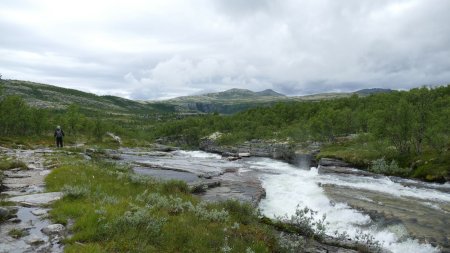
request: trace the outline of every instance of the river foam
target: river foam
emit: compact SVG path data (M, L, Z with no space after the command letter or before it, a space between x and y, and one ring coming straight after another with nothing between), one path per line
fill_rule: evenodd
M319 175L316 167L309 170L300 169L286 163L267 159L260 159L249 162L250 168L262 171L274 171L278 174L263 174L261 178L266 192L266 198L260 203L260 207L263 213L270 217L287 215L289 216L295 213L297 205L306 206L319 212L318 215L320 217L325 214L329 223L327 233L331 235L336 231L342 232L346 231L352 239L361 232L370 234L381 243L383 247L390 250L395 253L406 252L429 253L440 251L428 244L421 244L417 240L409 239L405 239L404 229L389 227L380 227L375 224L369 216L353 209L344 203L334 203L326 196L324 191L318 184L331 181L335 183L339 180L333 176L327 175ZM405 188L402 194L406 196L413 195L416 193L408 193ZM351 185L356 187L364 185L362 184Z

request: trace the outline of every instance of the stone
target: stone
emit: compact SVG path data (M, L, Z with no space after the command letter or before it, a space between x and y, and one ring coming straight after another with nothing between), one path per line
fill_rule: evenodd
M28 184L14 183L5 183L4 185L6 188L11 189L24 188L29 186Z
M21 221L21 219L17 218L12 218L8 220L8 222L15 223L20 223Z
M250 157L251 156L250 153L239 153L238 156L241 157Z
M30 175L23 173L9 173L5 172L4 175L10 178L23 178L30 177Z
M26 242L26 243L30 245L37 245L41 244L45 242L44 239L36 235L32 235L24 241Z
M345 167L351 167L351 165L343 161L337 159L327 158L321 158L319 162L319 165L322 166L328 166Z
M7 216L8 218L10 213L9 210L3 207L0 207L0 221L3 220L7 219Z
M179 148L175 147L168 146L160 144L156 144L158 143L155 144L154 143L152 148L157 151L168 152L179 150Z
M26 206L36 206L48 204L54 201L58 200L62 197L62 193L60 192L49 192L47 193L42 193L27 195L13 197L8 199L8 201L16 202Z
M65 228L64 225L60 224L51 224L41 229L42 232L47 235L60 235L64 233L65 232Z
M35 209L37 210L32 210L31 213L36 216L41 216L47 214L47 210L43 209Z
M379 175L369 172L353 168L346 167L328 166L322 166L320 165L318 169L318 173L321 174L331 174L329 173L336 174L348 174L353 175L364 176L379 177Z

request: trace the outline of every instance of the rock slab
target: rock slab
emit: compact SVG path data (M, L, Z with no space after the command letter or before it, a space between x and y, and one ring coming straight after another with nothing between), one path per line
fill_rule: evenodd
M22 204L22 205L33 206L38 206L48 204L54 201L58 200L62 197L62 193L60 192L49 192L47 193L43 193L27 195L13 197L8 199L8 201L16 202Z

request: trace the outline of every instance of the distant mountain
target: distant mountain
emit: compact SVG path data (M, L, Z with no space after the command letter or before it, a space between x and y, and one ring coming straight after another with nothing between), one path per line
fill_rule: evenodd
M3 88L3 95L17 95L22 97L29 105L43 108L58 109L65 109L68 105L73 104L79 105L81 109L94 112L97 111L123 113L143 113L158 112L175 111L174 106L166 104L151 104L143 103L115 96L101 96L73 89L69 89L45 84L16 80L2 80L1 84Z
M259 106L269 106L277 102L288 99L290 99L286 96L269 89L258 92L254 92L247 89L240 89L234 88L226 91L190 96L184 96L157 102L176 106L180 111L191 112L201 112L206 113L217 112L225 114L231 114L240 111ZM154 102L150 101L147 103L151 104Z
M378 88L370 88L368 89L362 89L354 92L355 94L364 95L362 96L368 95L380 93L387 93L392 92L394 91L390 89Z

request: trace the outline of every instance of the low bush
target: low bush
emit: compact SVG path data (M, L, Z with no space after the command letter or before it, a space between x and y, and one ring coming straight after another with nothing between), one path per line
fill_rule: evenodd
M389 163L383 158L372 161L370 167L369 166L369 171L379 174L395 175L400 176L405 176L407 175L412 171L408 168L401 168L395 160L393 160Z

